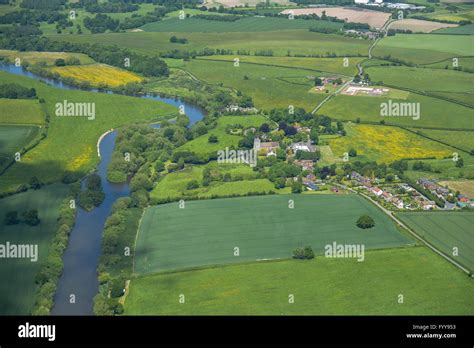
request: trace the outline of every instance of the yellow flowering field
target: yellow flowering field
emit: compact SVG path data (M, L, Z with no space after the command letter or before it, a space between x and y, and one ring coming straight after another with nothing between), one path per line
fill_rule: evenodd
M89 65L80 65L49 68L54 72L58 73L63 77L73 78L80 81L88 82L93 86L104 85L104 84L110 87L117 87L132 82L139 82L143 81L143 78L129 71L121 69L104 64L93 64Z
M353 160L362 159L374 160L387 163L404 158L420 158L433 157L440 158L451 155L454 150L449 147L427 139L410 132L397 128L399 127L350 124L345 123L345 128L347 132L346 136L327 140L336 157L341 157L353 147L357 152L357 156Z

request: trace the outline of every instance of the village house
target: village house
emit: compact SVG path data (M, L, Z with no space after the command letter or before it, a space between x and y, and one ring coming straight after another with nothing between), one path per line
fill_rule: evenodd
M443 196L441 197L445 197L449 195L450 194L450 190L446 188L441 187L437 187L436 190L437 194Z
M307 127L295 126L297 127L295 127L298 133L310 133L311 129Z
M389 192L385 191L382 193L382 197L383 197L385 201L389 202L392 198L392 194Z
M378 198L379 197L383 194L383 190L381 190L381 189L377 187L373 187L371 190L371 192L375 194Z
M262 150L267 154L271 152L274 152L276 156L276 151L279 147L279 143L277 142L261 142L260 138L255 138L254 141L254 145L253 147L254 151L259 152Z
M241 112L246 114L253 113L251 114L256 114L258 111L259 110L253 107L241 107L237 105L232 104L230 105L229 105L224 109L228 112Z
M399 209L403 209L404 208L404 204L402 200L396 197L392 200L392 204Z
M293 143L289 146L292 151L296 153L296 151L313 152L315 151L316 147L309 142L296 142L298 143Z
M438 185L435 183L429 180L424 178L420 178L418 181L418 183L430 191L435 190L438 188Z
M304 170L310 170L310 171L314 170L314 165L313 161L309 160L295 160L293 163L296 165L301 167L303 171Z
M462 208L470 205L470 200L468 196L463 194L459 194L457 198L458 200L457 205Z
M424 200L419 200L418 202L420 206L423 210L430 210L435 209L436 205L434 201Z

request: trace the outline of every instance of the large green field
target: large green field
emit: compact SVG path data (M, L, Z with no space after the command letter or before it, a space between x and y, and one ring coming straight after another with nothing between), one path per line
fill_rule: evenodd
M399 213L400 218L405 222L418 234L446 254L463 265L471 271L474 271L474 232L472 228L474 224L474 214L467 212L409 212L409 213ZM458 256L453 255L453 248L458 248Z
M318 256L324 252L325 245L335 242L342 244L364 244L366 249L399 247L411 244L410 240L401 235L394 224L387 216L366 200L356 195L272 195L264 196L186 202L184 210L180 208L177 202L147 208L140 225L136 245L134 271L141 274L201 266L267 259L290 258L295 247L310 245ZM354 222L363 214L369 214L375 221L375 227L368 230L359 229ZM239 247L240 252L239 256L234 256L234 247ZM294 209L289 209L289 200L294 200Z
M474 24L469 24L467 25L449 28L445 28L439 29L434 32L437 34L448 34L467 35L473 35L474 33Z
M396 36L388 37L381 40L374 49L373 54L378 57L383 57L389 55L392 57L420 64L432 63L454 57L470 56L474 55L474 36L462 35L452 35L452 36L432 34L397 34Z
M46 182L60 179L65 171L76 171L84 173L92 169L98 162L96 144L101 134L110 129L129 123L173 118L177 113L176 108L157 101L100 93L71 90L61 90L28 78L1 72L0 77L4 82L14 82L29 87L34 87L39 97L45 99L48 112L52 115L47 138L43 140L40 144L23 156L22 161L17 163L1 176L0 191L13 189L18 185L29 181L31 176L36 176L41 180ZM55 103L64 103L64 99L70 102L95 103L96 116L94 120L90 120L86 117L63 117L55 116Z
M474 106L474 75L452 70L422 68L402 67L373 67L366 70L373 81L382 81L386 84L402 88L412 89L435 96L439 96L442 98L447 98L469 104Z
M60 184L54 184L43 188L37 191L30 191L5 198L0 200L0 244L4 244L8 241L12 244L38 244L38 262L32 262L28 259L0 259L0 276L2 280L0 284L0 315L29 315L34 304L36 287L35 282L35 277L42 265L46 261L50 242L55 232L60 203L64 200L68 192L68 186ZM30 209L37 209L41 223L37 226L31 227L22 223L18 225L8 226L4 225L4 214L14 209L20 213Z
M28 99L14 99L0 98L0 107L2 111L0 118L0 124L11 124L34 125L40 125L44 124L45 120L45 116L37 99L32 100Z
M15 153L19 152L21 153L23 148L29 144L36 139L39 134L39 128L36 126L21 126L9 125L7 126L0 126L0 169L3 169L4 164L8 163L15 158Z
M425 247L412 247L366 252L366 261L358 262L353 259L334 259L319 257L309 261L290 260L262 262L167 274L160 274L141 277L132 280L129 293L125 302L125 314L134 315L356 315L474 315L472 296L474 289L474 281L458 269ZM185 304L179 304L179 294L185 295ZM289 294L294 294L294 304L289 304ZM405 303L398 303L398 295L403 295Z
M324 99L324 94L309 93L314 85L314 81L305 78L310 75L314 76L319 74L309 72L306 70L301 70L283 67L249 64L241 62L236 68L233 61L224 61L192 60L184 63L183 69L191 73L201 80L213 84L222 84L227 87L231 87L242 91L244 94L252 96L255 106L259 109L264 109L268 110L279 107L286 108L290 105L297 107L302 107L309 110L315 107L318 103ZM291 82L293 78L298 78L298 82Z
M371 42L367 40L361 40L334 34L324 34L302 30L281 30L279 31L270 31L246 33L206 33L190 32L185 34L181 33L163 33L141 32L112 33L73 35L47 35L50 39L78 43L84 43L108 45L114 44L140 53L153 55L165 51L179 49L187 51L201 50L207 47L218 49L231 49L235 52L239 50L247 50L253 52L260 50L272 50L275 56L282 56L300 54L312 56L317 55L325 55L332 52L340 56L349 55L367 55L368 49ZM185 36L190 43L183 45L170 43L169 38L174 35L181 37ZM251 34L251 40L248 39Z
M415 131L419 131L423 134L431 138L457 147L463 149L469 153L474 148L474 132L460 131L435 130L427 129L419 130L417 129L412 129Z
M156 22L146 24L140 28L147 32L216 32L220 33L229 32L257 32L281 30L296 29L308 29L311 27L333 29L338 29L342 28L342 23L318 20L319 21L305 20L299 19L289 20L285 18L259 17L244 17L234 22L216 21L190 17L183 20L176 18L172 18Z

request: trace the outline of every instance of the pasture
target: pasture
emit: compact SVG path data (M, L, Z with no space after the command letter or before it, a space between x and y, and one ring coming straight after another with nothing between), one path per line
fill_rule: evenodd
M14 62L16 58L20 58L22 65L26 62L33 64L44 63L51 66L54 65L57 59L62 59L66 60L71 58L75 58L79 60L80 64L90 64L94 63L94 60L88 56L84 54L78 53L54 52L22 51L23 52L12 50L0 50L0 57L5 57Z
M418 64L425 64L438 62L450 58L457 57L470 56L474 55L474 36L454 35L450 36L431 34L397 34L397 35L383 38L374 49L373 54L377 57L383 57L389 55L393 58L397 58Z
M474 234L472 227L474 224L474 214L467 212L408 212L397 214L400 218L404 222L418 234L448 256L463 265L472 272L474 269ZM458 255L456 255L456 250L453 248L457 248Z
M45 107L52 116L47 137L40 144L23 156L22 161L17 163L1 176L0 191L15 189L19 184L28 182L29 178L34 175L44 182L50 182L61 179L64 171L76 171L84 174L96 166L98 159L96 148L97 140L105 131L130 123L149 121L158 121L162 119L170 119L176 116L177 109L163 103L156 101L123 96L74 90L61 90L28 78L1 72L0 78L7 83L12 82L36 89L39 98L45 98ZM65 117L55 116L55 104L66 100L70 102L95 103L95 120L89 120L85 117Z
M415 129L411 130L419 131L423 134L433 139L438 140L465 150L465 151L470 152L474 147L474 133L465 131L453 131L443 130L425 129L421 130Z
M244 50L254 52L260 50L271 50L275 56L281 56L301 54L308 56L322 56L333 53L342 56L367 55L368 48L371 42L366 40L360 40L333 34L324 34L302 30L281 30L277 31L270 31L246 33L207 33L189 32L184 35L180 33L127 32L123 33L111 33L84 35L47 35L50 39L78 43L84 43L108 45L113 42L121 47L130 49L138 53L153 55L177 49L189 51L211 48L218 49ZM188 44L178 45L169 42L170 37L175 34L179 37L183 36L189 40ZM248 39L251 34L251 40Z
M15 153L20 152L27 146L33 142L38 137L39 133L39 127L35 126L25 126L9 125L5 126L1 125L0 128L0 171L4 166L15 158Z
M8 241L12 244L38 244L38 262L32 262L28 259L1 259L0 266L0 276L2 280L0 284L0 315L29 315L34 304L36 287L35 280L36 275L47 258L50 242L55 233L60 204L65 199L69 189L66 185L55 184L47 186L35 191L29 191L0 199L0 244L4 244ZM9 211L16 210L21 214L24 210L37 209L41 223L37 226L29 226L23 223L9 226L4 225L4 214Z
M405 158L424 158L431 157L442 158L451 155L454 149L449 147L427 139L397 127L385 126L361 125L353 124L349 125L346 123L345 128L347 135L327 140L333 152L338 158L342 158L344 153L352 149L357 150L357 157L349 159L352 161L374 161L388 163Z
M295 247L311 245L316 255L322 255L326 244L330 244L335 241L340 244L364 244L366 249L400 247L413 243L398 232L394 223L382 212L363 198L356 195L270 195L264 196L231 198L200 201L186 201L184 209L180 209L178 202L150 207L146 209L140 225L136 245L134 271L142 274L204 266L267 259L290 258ZM369 214L375 221L375 227L369 230L359 229L354 222L363 214ZM294 209L289 209L289 200L294 200ZM235 247L239 248L239 256L234 255Z
M474 180L460 180L458 181L440 181L439 184L447 187L452 190L457 191L470 197L474 198Z
M88 65L55 67L49 69L64 78L71 78L75 80L88 83L92 86L101 86L116 87L124 85L128 83L139 83L143 81L143 78L132 72L114 67L104 64L92 64Z
M10 124L33 125L43 125L45 122L45 115L37 99L14 99L0 98L0 108L2 112L0 116L0 124Z
M251 263L175 273L151 275L132 279L129 293L124 306L126 315L474 315L473 297L474 281L426 247L412 247L387 250L367 251L365 262L358 262L354 259L335 259L320 257L308 261L290 260ZM179 304L179 294L185 294L185 304ZM404 296L404 304L397 303L399 293ZM289 293L294 295L294 304L288 304Z
M467 25L455 27L447 28L440 29L435 32L437 34L441 34L462 35L474 35L474 24L469 24Z
M156 22L146 24L139 28L147 32L185 33L190 32L216 32L220 33L229 32L243 32L241 33L299 29L308 29L311 27L337 30L342 28L342 23L333 22L320 20L316 21L303 20L301 19L289 20L286 18L260 17L244 17L233 22L217 21L203 19L190 17L183 20L176 18L172 18Z

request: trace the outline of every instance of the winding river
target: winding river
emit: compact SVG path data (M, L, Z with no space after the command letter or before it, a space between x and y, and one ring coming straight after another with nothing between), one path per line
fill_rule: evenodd
M117 132L113 131L103 137L99 144L100 156L101 160L97 168L97 174L101 177L103 189L105 196L104 202L89 213L78 206L74 228L71 232L67 249L63 257L64 269L57 288L54 300L53 315L93 315L93 297L97 294L99 287L98 279L96 271L100 255L102 234L104 224L111 211L113 203L120 197L129 196L129 183L115 184L108 182L106 178L107 168L110 162L115 143ZM177 99L167 98L145 94L142 98L157 100L177 107L184 105L186 114L190 119L190 125L204 118L203 109ZM11 65L0 64L0 70L42 81L56 88L73 90L78 88L66 85L61 82L38 76L22 68ZM100 92L95 89L90 89L91 92Z

